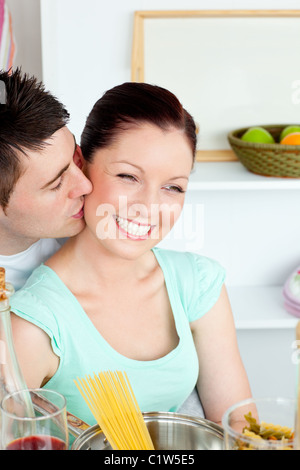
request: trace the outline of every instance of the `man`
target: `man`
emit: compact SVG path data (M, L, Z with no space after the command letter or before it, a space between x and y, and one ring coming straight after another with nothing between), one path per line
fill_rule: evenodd
M80 232L84 226L83 212L84 196L91 192L92 186L90 182L81 171L82 157L80 149L76 144L74 137L66 126L70 117L65 108L55 97L45 90L43 85L34 78L22 73L20 69L10 72L0 72L0 82L3 90L0 108L0 265L6 269L7 280L13 284L16 290L23 286L27 278L38 265L53 254L60 246L58 239L73 236Z

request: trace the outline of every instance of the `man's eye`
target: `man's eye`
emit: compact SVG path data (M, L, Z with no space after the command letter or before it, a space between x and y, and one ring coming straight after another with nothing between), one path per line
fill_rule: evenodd
M51 188L51 191L56 191L60 189L62 185L63 181L63 176L61 176L60 181L54 188Z
M133 175L127 174L118 174L117 176L122 179L127 179L131 181L136 181L136 179Z
M55 191L59 190L62 185L62 181L60 181L60 182L56 187L52 188L51 187L51 191Z

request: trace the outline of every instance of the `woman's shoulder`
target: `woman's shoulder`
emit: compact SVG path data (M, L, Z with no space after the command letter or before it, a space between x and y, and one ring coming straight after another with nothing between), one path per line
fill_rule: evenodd
M50 305L52 299L60 297L60 293L65 287L62 283L59 278L53 270L44 264L42 264L34 270L29 277L23 287L14 293L11 299L11 307L16 309L21 308L31 308L32 310L43 307L46 308Z
M212 258L192 252L182 252L157 248L154 252L165 274L175 287L186 310L190 322L198 318L208 311L214 304L220 295L221 289L225 279L225 270L218 261Z
M25 290L33 290L35 289L37 285L41 286L50 284L48 282L52 283L56 281L55 280L56 276L54 271L43 263L42 262L39 266L34 269L26 281L23 287L17 291L15 292L18 293Z
M214 259L194 252L170 250L162 248L155 247L154 252L159 262L164 263L166 267L182 275L186 278L188 276L200 276L204 279L210 278L213 276L221 273L224 274L224 269L218 261Z
M54 352L59 356L61 351L59 323L57 319L60 310L56 307L61 304L62 297L60 295L60 284L59 279L51 269L43 264L34 270L23 287L14 293L10 300L11 310L16 316L20 317L37 326L46 332L50 338Z

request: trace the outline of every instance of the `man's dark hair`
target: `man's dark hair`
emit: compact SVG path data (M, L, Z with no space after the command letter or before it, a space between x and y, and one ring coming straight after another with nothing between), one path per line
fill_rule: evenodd
M69 119L69 114L63 105L49 92L45 90L44 85L33 76L23 73L19 67L14 70L0 71L0 81L2 88L2 99L0 103L0 205L5 209L15 185L22 173L22 166L20 160L20 154L26 155L26 150L33 151L42 150L45 146L45 141L57 131L66 125Z

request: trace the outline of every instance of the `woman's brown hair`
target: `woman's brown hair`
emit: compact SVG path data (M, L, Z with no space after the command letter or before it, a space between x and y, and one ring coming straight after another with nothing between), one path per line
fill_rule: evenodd
M87 118L86 123L81 138L81 147L84 158L89 162L92 162L94 153L96 150L107 147L113 143L118 137L120 133L134 126L137 126L143 123L149 123L157 126L163 130L167 130L171 128L175 128L183 131L191 147L193 155L195 157L196 145L196 128L194 120L191 116L183 107L175 95L169 91L161 87L145 83L127 82L108 90L95 104Z

